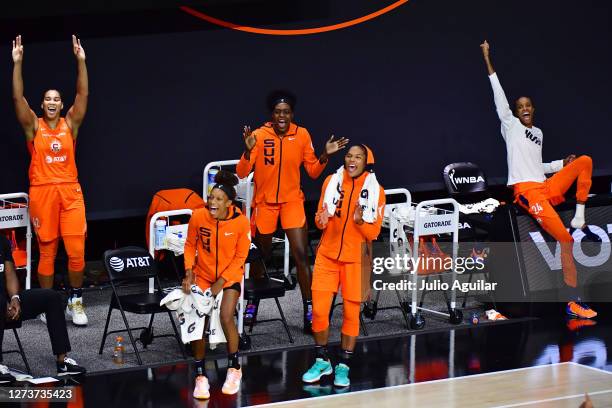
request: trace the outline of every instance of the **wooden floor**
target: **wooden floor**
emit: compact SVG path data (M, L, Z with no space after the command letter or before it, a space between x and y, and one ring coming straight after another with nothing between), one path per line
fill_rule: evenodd
M307 407L366 407L371 408L426 407L430 408L473 407L566 407L577 408L584 399L584 393L588 392L596 408L612 407L612 373L573 363L561 363L551 365L541 366L427 382L342 394L262 405L259 407L268 406L296 408Z

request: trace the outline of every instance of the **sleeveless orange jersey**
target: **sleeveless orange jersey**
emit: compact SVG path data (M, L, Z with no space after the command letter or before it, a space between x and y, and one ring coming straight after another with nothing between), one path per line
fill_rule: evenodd
M71 129L68 126L64 118L60 118L58 124L55 129L51 129L42 118L38 118L38 129L32 141L28 142L28 150L31 155L31 162L29 170L30 185L33 186L49 184L68 183L74 183L78 182L78 174L75 159L75 146L76 142L73 138Z
M263 202L270 203L284 203L294 201L304 201L304 196L300 186L300 168L303 162L306 171L311 178L316 179L324 169L327 163L321 164L315 154L310 135L307 130L292 123L286 135L282 138L278 137L273 129L272 124L268 122L263 126L253 131L257 141L250 154L250 161L242 155L236 169L238 177L243 178L247 177L254 165L255 168L254 180L255 184L255 205Z

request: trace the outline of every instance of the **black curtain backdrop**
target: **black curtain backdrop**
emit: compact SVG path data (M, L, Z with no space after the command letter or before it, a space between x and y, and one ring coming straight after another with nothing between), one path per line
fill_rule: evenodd
M531 95L536 107L535 124L544 131L544 160L561 159L571 153L592 155L598 173L612 174L610 155L612 128L609 97L611 90L610 4L599 1L572 2L415 0L373 20L346 29L307 36L263 36L217 27L175 9L126 15L100 14L66 18L54 31L56 18L43 17L33 20L6 20L0 32L0 118L2 122L0 158L4 171L0 183L0 193L27 191L29 156L12 107L10 42L14 34L23 33L25 49L24 72L26 96L38 114L42 93L48 87L62 90L66 110L74 98L76 69L68 34L79 32L86 50L90 81L90 99L88 113L77 142L77 162L90 220L143 214L156 190L185 186L201 193L202 170L208 161L238 158L243 149L241 130L244 123L256 127L269 118L264 101L269 90L288 87L298 95L295 122L309 129L318 155L330 134L349 137L353 143L367 143L374 149L378 178L385 187L407 187L415 191L441 187L442 168L454 161L473 161L480 165L494 182L505 183L507 158L479 45L484 38L490 40L493 62L509 98ZM393 2L345 1L331 5L316 1L317 9L310 14L306 3L300 4L307 19L266 25L270 28L310 27L331 24L363 15ZM323 178L341 164L341 154L334 157L320 180L312 181L303 176L304 188L309 198L317 198ZM267 19L263 11L238 22L256 23ZM232 21L232 14L226 10L222 17Z

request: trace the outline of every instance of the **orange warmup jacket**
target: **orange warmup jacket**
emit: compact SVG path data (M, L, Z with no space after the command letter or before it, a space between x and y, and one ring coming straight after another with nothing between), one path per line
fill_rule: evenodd
M286 135L282 138L278 137L273 129L272 124L268 123L252 132L256 137L256 144L250 153L250 161L242 155L236 169L238 177L243 178L247 177L254 165L255 196L254 203L283 203L305 199L300 187L300 167L303 162L307 173L311 178L316 179L322 172L327 163L321 164L315 154L310 135L307 130L292 123Z
M375 223L365 223L358 225L353 220L355 209L359 199L359 195L368 173L365 172L355 179L351 178L345 170L343 178L341 199L337 206L335 215L330 218L325 228L317 222L317 227L324 231L317 252L329 258L342 262L350 263L362 261L362 245L377 238L381 229L386 200L384 190L382 186L380 188L377 217ZM332 176L330 174L323 183L322 192L317 208L322 209L326 189Z
M225 220L214 219L207 208L196 209L191 216L188 228L188 234L184 249L184 262L186 270L192 269L194 275L211 283L216 282L221 276L228 282L223 286L230 286L234 283L241 282L244 271L244 266L250 247L250 224L246 217L242 215L239 209L233 206L229 210L229 217Z

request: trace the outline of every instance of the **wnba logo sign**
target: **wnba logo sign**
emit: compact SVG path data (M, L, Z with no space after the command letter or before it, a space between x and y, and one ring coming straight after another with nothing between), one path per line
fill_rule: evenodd
M109 261L111 268L117 272L121 272L125 267L123 260L117 257L111 257Z

